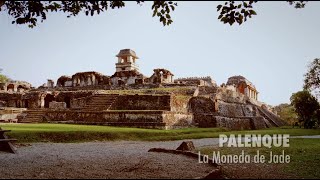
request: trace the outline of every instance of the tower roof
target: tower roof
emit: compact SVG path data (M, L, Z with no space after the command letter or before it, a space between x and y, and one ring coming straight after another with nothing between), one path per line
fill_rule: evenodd
M227 85L231 85L233 84L237 85L242 82L243 82L255 89L257 88L253 85L253 83L248 80L244 77L240 75L238 76L233 76L229 78L228 77Z
M134 51L130 49L124 49L120 50L120 51L116 56L116 57L131 56L136 57L134 58L139 59L136 55L135 51Z

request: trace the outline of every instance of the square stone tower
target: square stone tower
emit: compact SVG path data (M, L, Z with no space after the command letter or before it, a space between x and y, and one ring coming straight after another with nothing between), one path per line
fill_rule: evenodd
M139 68L137 64L136 65L136 60L139 59L136 55L135 51L134 51L130 49L123 49L115 56L118 57L118 62L116 64L116 72L128 71L132 71L134 70L139 71Z

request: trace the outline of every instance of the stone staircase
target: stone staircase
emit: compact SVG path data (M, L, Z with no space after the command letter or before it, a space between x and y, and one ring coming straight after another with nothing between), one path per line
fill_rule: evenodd
M108 110L117 99L119 95L117 94L96 94L92 96L90 101L81 109L85 110Z
M277 127L282 126L287 124L280 118L276 115L269 111L257 106L258 111L261 116L263 116L266 120L266 124L268 128L271 127Z
M27 114L23 119L19 120L19 123L29 123L42 122L43 120L44 114L45 116L45 111L40 109L38 110L34 109L36 110L28 110L23 112Z

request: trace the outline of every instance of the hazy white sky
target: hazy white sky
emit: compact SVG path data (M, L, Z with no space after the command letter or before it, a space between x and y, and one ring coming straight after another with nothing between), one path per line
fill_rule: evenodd
M1 54L0 67L11 79L28 81L36 87L46 82L47 78L56 80L62 75L71 75L77 72L88 71L96 71L110 76L115 72L116 55L120 49L129 48L134 49L139 57L140 71L148 77L152 74L154 68L168 68L176 77L211 76L219 85L226 82L229 76L242 75L255 84L259 92L259 100L273 105L288 102L292 93L301 90L303 83L303 75L307 70L308 63L319 56L320 48L320 20L320 2L308 2L306 9L296 9L285 2L259 2L254 6L258 15L241 25L229 26L217 21L218 13L215 8L219 2L178 2L178 6L172 14L174 22L168 27L164 27L157 18L152 18L151 1L140 6L133 2L128 2L125 8L109 11L94 17L82 15L66 19L66 14L60 13L53 13L48 15L47 20L32 29L25 26L11 24L12 19L4 13L0 13L0 30L1 34L0 47Z

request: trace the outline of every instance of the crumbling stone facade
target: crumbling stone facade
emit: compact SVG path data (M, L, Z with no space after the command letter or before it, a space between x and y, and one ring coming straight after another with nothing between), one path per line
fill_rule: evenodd
M170 83L174 83L173 78L174 75L168 70L164 69L156 69L152 70L154 71L153 75L149 78L149 82L155 84Z
M246 95L247 96L253 99L257 100L258 98L258 92L253 84L244 77L242 76L233 76L229 78L226 85L230 87L228 88L234 87L234 88L236 91Z
M0 84L0 107L21 108L27 108L18 116L19 122L57 122L87 124L94 124L137 127L166 129L188 127L223 127L231 129L258 129L284 125L285 123L277 116L271 112L270 107L258 101L258 92L253 84L242 76L234 76L229 78L227 83L219 87L210 76L174 79L174 75L168 69L156 68L152 76L146 77L140 72L136 62L139 58L132 49L122 49L117 55L116 71L111 77L94 71L79 72L71 76L63 76L59 77L56 84L50 79L43 85L34 90L29 83L21 81L11 81L7 83ZM136 89L144 89L143 93L130 94L124 93ZM158 86L162 89L173 88L168 91L154 91ZM109 90L117 90L116 93L109 93Z
M173 81L176 83L179 84L193 85L204 86L208 86L213 87L211 86L216 86L216 82L209 76L205 77L193 77L183 78L179 78Z
M24 81L9 81L5 83L0 83L0 90L10 92L22 92L30 90L32 87L33 86L29 83Z

